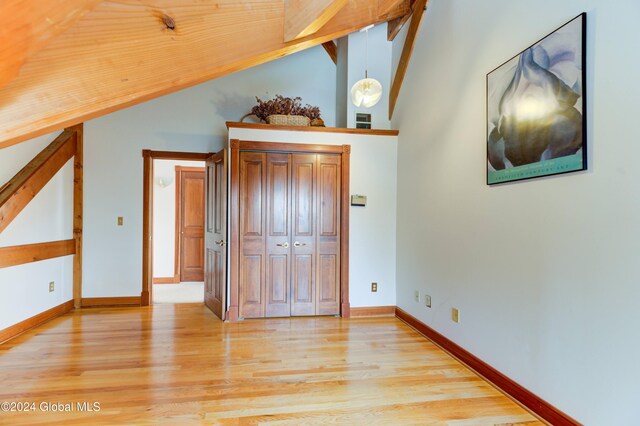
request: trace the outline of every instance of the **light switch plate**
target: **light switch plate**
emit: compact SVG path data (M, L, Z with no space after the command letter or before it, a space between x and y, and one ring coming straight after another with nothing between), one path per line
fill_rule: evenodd
M429 295L425 295L424 298L424 302L426 307L431 308L431 296Z
M357 194L351 196L351 205L354 206L366 206L367 201L367 197L362 195L357 195Z
M454 322L459 323L460 318L459 315L459 310L456 308L452 308L452 319Z

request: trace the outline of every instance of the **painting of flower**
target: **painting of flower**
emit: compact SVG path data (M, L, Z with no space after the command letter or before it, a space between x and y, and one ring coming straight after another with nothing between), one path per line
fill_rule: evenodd
M586 169L585 70L585 58L584 49L586 17L583 13L557 30L492 71L487 76L487 181L489 185Z

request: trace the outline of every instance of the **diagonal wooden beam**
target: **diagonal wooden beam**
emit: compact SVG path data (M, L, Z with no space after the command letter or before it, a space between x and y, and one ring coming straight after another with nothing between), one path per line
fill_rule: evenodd
M388 41L393 41L404 25L410 18L412 14L416 4L416 0L409 0L408 11L404 15L394 19L387 22L387 37Z
M0 26L0 87L4 86L17 76L22 65L33 55L45 46L58 35L70 28L76 21L97 4L101 0L75 0L53 1L31 0L3 0L0 4L0 16L5 18Z
M322 46L325 50L333 62L337 65L338 56L336 43L332 41L328 41L328 42L323 43Z
M285 0L284 5L284 20L285 24L284 35L284 41L287 42L314 34L321 28L343 8L348 2L348 0Z
M76 131L67 129L42 151L7 183L0 192L0 234L41 190L46 184L74 155L76 151Z
M415 4L415 8L412 16L411 21L405 41L398 66L396 70L390 92L389 107L389 119L391 120L399 94L413 50L415 40L420 24L425 8L429 0L417 0Z

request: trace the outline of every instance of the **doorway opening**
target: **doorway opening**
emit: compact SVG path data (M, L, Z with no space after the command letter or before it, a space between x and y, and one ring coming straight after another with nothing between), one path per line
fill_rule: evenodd
M204 303L204 238L205 204L205 162L167 159L153 159L153 202L152 206L153 228L153 272L152 281L153 285L152 300L153 304L182 303Z
M141 305L146 306L155 303L193 303L202 303L204 299L203 278L198 277L192 282L197 284L183 286L182 282L195 277L184 277L181 273L181 255L183 243L176 233L184 232L179 228L181 212L179 194L185 185L182 172L191 167L204 168L205 161L212 155L208 153L191 153L143 150L144 169L143 186L143 274L141 298ZM204 263L204 252L201 259L196 258L195 263ZM154 296L154 289L158 289L158 302ZM190 185L189 191L193 191L199 185ZM202 214L202 229L204 226L204 214ZM204 209L204 200L200 204ZM188 184L194 183L188 180ZM156 239L160 240L156 245Z

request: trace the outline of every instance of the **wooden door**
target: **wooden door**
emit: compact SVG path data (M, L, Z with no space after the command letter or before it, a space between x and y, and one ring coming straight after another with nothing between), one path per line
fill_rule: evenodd
M180 172L179 212L180 276L181 281L204 281L204 185L204 171L182 168Z
M293 154L292 159L292 206L293 213L292 234L292 261L290 289L292 295L291 316L316 315L316 229L317 205L316 201L317 159L316 154Z
M340 257L341 159L340 155L239 152L239 268L238 303L240 318L251 318L326 315L340 314Z
M226 306L226 292L227 288L226 281L227 249L227 170L226 151L222 150L209 158L206 162L206 210L205 214L206 220L205 245L205 304L215 315L224 321Z
M318 215L315 226L317 231L317 246L316 251L317 267L316 271L317 291L316 315L338 315L340 311L340 274L341 268L340 261L341 257L340 248L341 237L340 233L341 225L341 192L342 182L341 157L336 155L318 155L317 201Z
M241 152L240 157L240 178L239 187L240 201L239 248L240 252L238 297L239 301L239 318L265 318L265 256L266 188L266 153L256 152Z
M289 278L290 274L290 267L291 239L290 235L291 219L290 195L291 175L290 154L270 153L266 156L267 187L266 192L266 243L265 247L266 271L266 282L265 317L276 317L289 316L291 311Z

